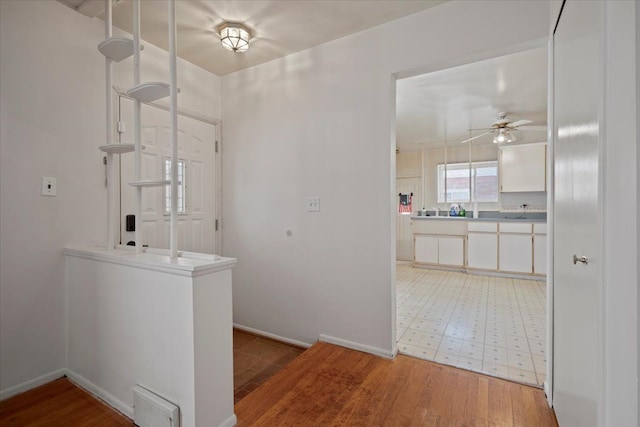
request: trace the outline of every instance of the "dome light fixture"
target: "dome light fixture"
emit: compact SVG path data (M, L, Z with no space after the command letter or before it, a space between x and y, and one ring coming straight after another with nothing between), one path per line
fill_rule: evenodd
M223 47L234 52L243 52L249 49L250 32L245 27L237 23L229 23L225 22L219 27L219 31L221 42Z

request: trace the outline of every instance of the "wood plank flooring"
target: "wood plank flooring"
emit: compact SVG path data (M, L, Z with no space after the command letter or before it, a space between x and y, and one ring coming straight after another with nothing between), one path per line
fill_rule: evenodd
M239 330L234 329L233 334L234 362L234 398L235 404L282 369L290 362L303 353L304 349Z
M38 426L59 427L110 427L133 426L133 421L108 406L76 386L66 378L61 378L6 400L0 402L0 427L34 427Z
M558 426L554 414L548 407L542 390L467 371L401 355L393 361L324 343L317 343L281 371L236 404L235 411L239 421L237 426L349 426L353 425L374 426Z
M239 426L434 426L552 426L558 426L553 411L548 408L542 390L427 361L400 355L394 361L324 343L317 343L234 405ZM0 402L0 427L27 426L115 426L133 426L132 421L102 403L74 385L65 377L25 393ZM272 349L264 353L271 359L280 353Z

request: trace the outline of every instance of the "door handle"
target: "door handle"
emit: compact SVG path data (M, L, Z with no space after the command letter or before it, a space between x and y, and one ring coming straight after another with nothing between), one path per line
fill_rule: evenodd
M574 254L573 257L573 264L576 265L578 261L586 265L587 263L588 265L588 258L585 256L581 256L579 257Z

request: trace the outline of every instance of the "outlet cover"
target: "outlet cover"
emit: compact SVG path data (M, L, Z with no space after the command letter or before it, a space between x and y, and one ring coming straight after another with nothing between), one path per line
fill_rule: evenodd
M56 196L56 190L57 192L56 183L56 178L52 177L42 177L41 194L43 196Z
M307 211L310 212L319 212L320 210L320 198L316 196L312 196L314 197L308 197L307 202Z

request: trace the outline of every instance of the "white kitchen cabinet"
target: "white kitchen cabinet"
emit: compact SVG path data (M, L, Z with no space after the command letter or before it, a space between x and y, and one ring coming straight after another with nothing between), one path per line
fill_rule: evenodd
M501 232L499 236L499 270L505 272L522 273L531 274L533 271L533 250L532 235L530 231L529 234L509 233L504 234Z
M534 224L533 256L533 274L546 275L547 273L547 245L546 224Z
M544 143L522 145L504 146L500 148L499 163L500 192L523 192L546 191L546 144Z
M415 261L419 263L463 267L464 265L464 236L459 236L415 235Z
M463 267L464 263L464 241L463 237L442 237L438 237L438 264L443 265Z
M415 246L414 251L415 261L423 263L436 264L438 263L438 249L439 245L437 236L415 235Z
M477 269L494 270L498 270L498 238L496 233L488 233L468 232L467 259L467 264L468 268Z

